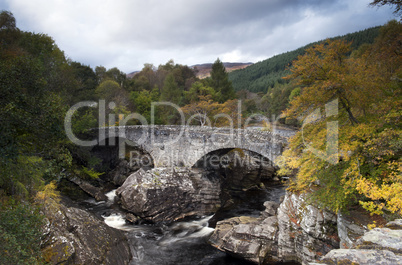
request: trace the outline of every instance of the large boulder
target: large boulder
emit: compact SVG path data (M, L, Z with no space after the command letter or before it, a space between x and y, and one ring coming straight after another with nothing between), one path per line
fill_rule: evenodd
M210 239L210 243L217 248L231 254L259 264L266 262L272 262L283 261L287 262L296 261L305 263L317 260L334 248L339 248L339 240L336 227L336 214L325 210L320 209L312 205L307 204L304 197L287 192L285 198L279 206L274 202L264 202L266 209L261 214L259 218L242 216L221 221L217 223L215 230Z
M84 210L74 207L69 201L69 206L53 202L49 202L43 207L43 211L46 217L46 224L43 229L44 233L44 238L42 242L42 250L44 258L48 264L99 264L122 265L129 264L131 257L129 245L126 236L120 231L108 226L96 216Z
M265 260L269 259L270 262L278 262L277 251L278 221L276 216L272 214L278 206L277 204L273 202L263 204L268 208L260 218L246 216L236 217L224 220L218 222L214 231L209 240L209 243L215 247L232 255L260 264Z
M171 169L165 168L156 168L146 171L141 169L130 175L121 187L115 191L120 200L122 207L135 215L147 220L154 222L169 222L186 216L207 214L215 212L220 206L220 188L219 179L206 177L203 173L184 168Z

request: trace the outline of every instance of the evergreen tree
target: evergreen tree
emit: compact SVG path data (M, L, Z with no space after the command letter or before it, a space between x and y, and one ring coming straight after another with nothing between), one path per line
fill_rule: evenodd
M210 81L211 83L211 87L213 87L217 93L220 93L219 102L222 103L228 100L236 98L235 97L235 92L232 85L231 81L229 81L228 74L222 62L218 58L214 63L212 66L211 77Z
M173 74L169 74L165 79L163 89L161 95L161 101L165 101L170 102L177 104L181 101L181 91L176 82Z

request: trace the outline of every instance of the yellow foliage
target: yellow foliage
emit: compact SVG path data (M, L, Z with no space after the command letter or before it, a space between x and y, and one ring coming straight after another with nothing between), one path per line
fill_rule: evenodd
M36 195L35 200L41 204L46 204L57 205L60 201L60 194L58 190L57 192L57 188L56 181L51 181L49 184L45 185L41 191L38 191Z
M287 116L300 119L307 116L310 120L305 119L302 128L289 142L289 147L277 161L280 168L279 173L285 175L297 171L296 176L291 185L292 189L302 192L313 191L319 203L336 211L350 204L360 204L372 214L381 214L385 211L402 215L402 189L401 162L402 144L401 140L402 110L401 80L402 74L402 58L400 54L400 42L402 38L402 24L394 21L385 27L380 38L359 55L349 57L350 45L341 40L329 41L311 48L293 64L292 73L288 78L301 89L300 95L292 98L290 108L284 112ZM337 137L338 152L327 155L325 159L316 154L328 152L329 140L331 133ZM336 98L339 103L336 116L327 111L327 103L331 102ZM330 131L328 125L337 121L337 132Z

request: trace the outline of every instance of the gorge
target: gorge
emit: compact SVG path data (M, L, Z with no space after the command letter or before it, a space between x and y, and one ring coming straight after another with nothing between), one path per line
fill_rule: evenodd
M210 152L191 168L182 167L160 168L139 168L123 160L111 166L112 170L107 175L102 177L106 182L114 183L113 190L107 193L88 183L75 183L94 198L81 200L80 204L110 226L122 231L124 236L118 236L123 247L119 247L126 257L113 264L249 264L307 264L319 261L322 257L326 257L326 264L335 264L336 260L345 259L352 261L359 256L359 252L341 253L332 251L339 248L346 249L362 245L366 246L375 245L376 257L383 254L383 264L396 264L400 263L399 245L393 253L388 247L378 251L378 246L370 241L358 241L367 231L367 221L358 223L346 214L337 214L318 207L305 196L285 191L287 181L276 176L276 168L269 160L254 152L238 149L225 149L218 151ZM227 156L224 166L212 163L215 156ZM393 236L400 236L401 227L397 222L395 233L386 239L392 241ZM131 258L127 258L127 248L130 248Z

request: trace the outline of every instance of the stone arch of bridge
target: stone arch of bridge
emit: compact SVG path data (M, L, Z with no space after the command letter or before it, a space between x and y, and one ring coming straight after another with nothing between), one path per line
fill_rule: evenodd
M203 164L208 157L209 156L213 154L217 154L217 158L214 160L218 163L224 163L225 161L225 155L232 151L237 150L241 151L241 153L239 154L243 154L238 158L242 159L244 155L242 152L247 151L251 152L258 155L262 158L260 162L268 163L273 167L275 167L274 162L272 159L265 154L263 154L256 148L255 148L248 146L247 147L243 146L229 146L225 147L214 147L206 148L204 152L192 161L188 163L193 166L190 167L197 167L203 165Z

